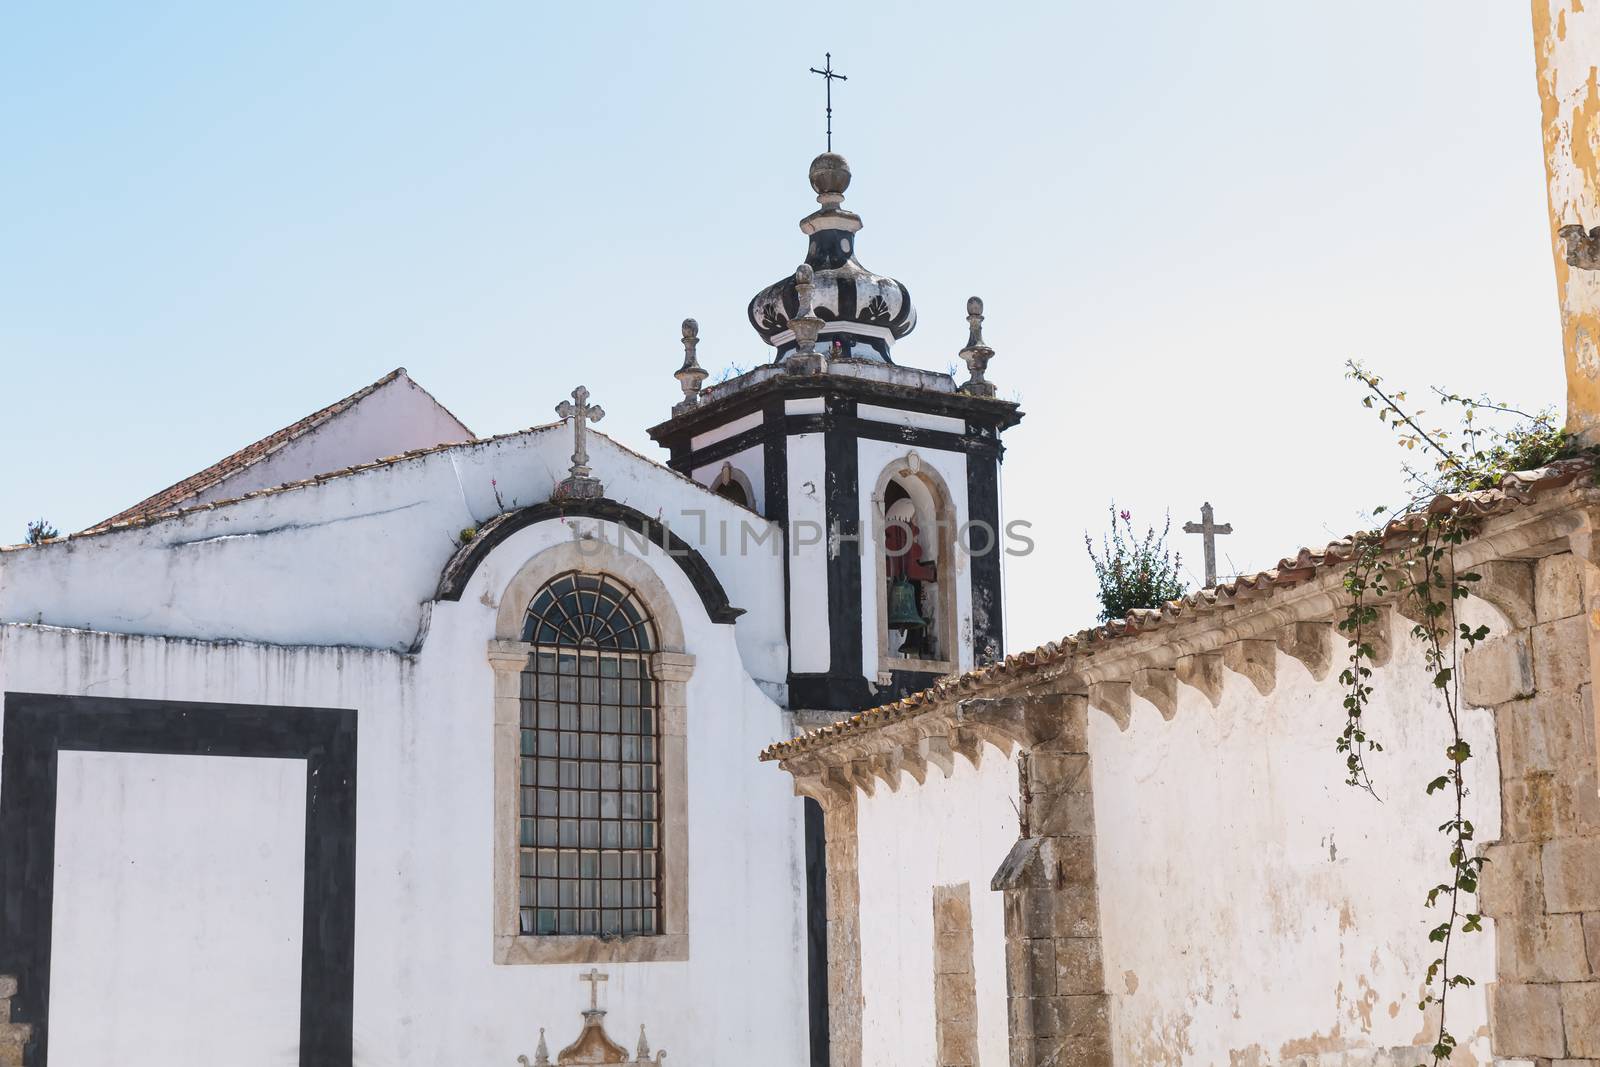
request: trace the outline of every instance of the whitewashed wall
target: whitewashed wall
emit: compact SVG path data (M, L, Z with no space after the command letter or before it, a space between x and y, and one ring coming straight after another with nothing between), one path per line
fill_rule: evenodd
M1338 660L1326 681L1317 684L1297 661L1278 655L1276 690L1263 698L1246 679L1229 672L1220 708L1183 685L1173 722L1136 697L1129 731L1091 710L1090 725L1104 955L1118 1063L1268 1065L1310 1056L1313 1063L1374 1062L1376 1051L1430 1044L1432 1034L1416 1007L1432 953L1426 931L1444 918L1424 907L1425 892L1448 875L1446 839L1434 829L1452 814L1444 793L1425 798L1424 785L1443 770L1448 727L1406 622L1396 619L1394 662L1376 672L1368 726L1386 748L1369 762L1383 803L1345 785L1344 757L1333 748L1344 722ZM1461 1042L1464 1062L1488 1062L1485 985L1494 978L1493 933L1459 937L1452 959L1481 984L1451 994L1451 1028ZM1489 712L1468 711L1472 818L1484 842L1498 835L1498 774Z
M471 432L403 373L320 425L289 442L265 458L195 496L194 504L237 497L253 490L272 487L413 450L470 439Z
M970 883L978 1012L978 1046L981 1063L1001 1067L1008 1062L1003 897L989 888L992 877L1018 837L1016 761L986 746L979 769L957 757L950 779L930 765L924 787L907 777L897 792L880 785L872 798L858 793L859 877L862 922L861 953L863 1067L898 1067L936 1062L934 967L933 887Z
M92 633L21 623L0 626L0 690L351 708L359 710L356 974L356 1063L366 1065L510 1064L532 1050L542 1025L556 1048L575 1036L586 994L575 967L493 965L492 675L485 656L500 591L527 557L571 536L564 523L550 522L519 531L489 555L459 601L434 605L420 652L234 643ZM772 611L754 611L736 626L711 624L684 572L657 552L651 562L678 608L696 668L688 687L690 961L610 966L607 990L613 1034L631 1043L641 1022L675 1062L804 1064L807 1060L801 811L785 778L755 764L753 753L787 734L783 713L752 677L751 664L771 670ZM361 476L276 496L283 533L244 532L272 520L248 503L139 531L9 554L0 575L7 612L173 630L390 639L398 635L362 602L376 600L412 616L401 629L414 628L420 605L390 592L426 597L452 547L439 528L482 502L492 473L510 495L533 483L525 447L512 462L488 466L477 451L467 454L458 505L402 478ZM782 604L781 585L756 564L738 571L715 563L736 605ZM152 794L124 814L107 810L103 833L138 839L166 815ZM105 950L88 939L95 926L58 913L63 960ZM599 472L617 488L643 496L643 479L613 461L623 452L606 443L597 448ZM718 502L686 480L658 473L654 493L704 507ZM265 1018L234 1033L240 1046L281 1047L276 1023ZM200 850L228 856L222 824L190 819ZM172 966L218 964L174 945ZM268 790L253 815L269 827L279 822ZM129 880L134 899L160 892L161 881ZM448 458L422 466L429 477L452 474ZM87 998L77 997L62 1011L87 1012Z
M405 651L420 644L441 571L459 546L460 530L485 523L505 508L544 501L570 464L571 432L558 427L463 446L126 530L0 553L0 622L39 622L100 631L311 645L347 645ZM659 519L704 556L735 606L748 609L735 634L748 671L756 678L780 686L787 677L787 645L784 631L781 538L749 552L718 542L717 524L765 521L595 433L590 438L591 464L611 498Z

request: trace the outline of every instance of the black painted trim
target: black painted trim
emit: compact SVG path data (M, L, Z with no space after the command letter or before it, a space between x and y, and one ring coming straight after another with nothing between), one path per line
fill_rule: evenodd
M0 755L0 972L16 976L19 990L12 1001L12 1020L33 1027L23 1058L32 1067L47 1066L58 752L65 750L186 755L214 755L306 759L307 777L299 1064L303 1067L349 1067L353 1062L357 717L355 710L138 700L6 692L4 699L3 751Z
M765 408L773 398L841 397L881 406L964 419L1000 431L1018 423L1024 414L1016 403L956 392L946 393L853 377L796 375L775 377L740 390L720 400L706 401L687 413L673 417L647 430L653 440L671 449L675 461L680 447L686 447L693 436Z
M713 623L731 624L744 614L744 609L730 605L724 588L703 556L657 520L627 505L608 499L591 501L548 502L503 513L481 527L475 537L458 551L441 574L436 600L458 601L476 569L498 545L515 533L529 526L570 516L580 516L613 522L634 531L665 550L690 580Z
M806 879L807 976L810 1066L830 1067L829 1009L827 966L827 933L826 844L824 814L819 803L809 798L803 798L804 835Z
M855 401L847 397L828 397L827 412L831 425L824 431L824 467L825 543L831 547L826 562L830 653L828 675L855 679L863 676L863 647L860 623L862 596L861 514L859 494L859 452L855 435L844 424L855 418Z
M969 576L973 621L973 649L976 662L980 666L1000 661L1004 657L1003 556L1005 549L1005 532L1000 528L999 457L986 461L972 457L967 462L967 510L970 521L985 523L994 536L989 552L969 555Z
M824 414L780 415L775 417L769 414L766 423L696 450L683 453L681 459L675 451L671 465L682 474L764 444L773 437L826 432L831 429L840 429L853 433L859 439L876 440L983 457L997 456L1004 450L994 433L969 435L917 427L908 427L851 416Z

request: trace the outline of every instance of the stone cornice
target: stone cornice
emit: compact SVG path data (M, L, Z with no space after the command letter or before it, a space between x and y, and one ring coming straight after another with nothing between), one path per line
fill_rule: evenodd
M833 791L890 782L907 768L925 769L931 754L956 753L978 762L982 741L1008 753L1014 743L1029 747L1040 736L1038 724L1000 728L993 715L973 717L978 704L998 709L1006 700L1082 699L1128 728L1131 695L1148 700L1169 719L1175 710L1177 686L1189 686L1218 703L1225 671L1242 675L1265 695L1276 686L1277 651L1295 659L1316 678L1325 678L1348 644L1336 626L1350 603L1343 585L1351 541L1281 562L1279 567L1076 636L936 684L929 690L768 748L761 756L796 774L798 791L823 799ZM1472 591L1514 620L1528 614L1532 573L1525 562L1555 552L1586 548L1591 530L1600 529L1600 492L1589 483L1588 465L1567 463L1522 476L1518 487L1445 500L1478 519L1478 531L1454 550L1455 567L1482 573ZM1392 593L1374 632L1362 635L1374 648L1376 663L1387 662L1394 629ZM1396 553L1421 522L1391 524L1384 532Z

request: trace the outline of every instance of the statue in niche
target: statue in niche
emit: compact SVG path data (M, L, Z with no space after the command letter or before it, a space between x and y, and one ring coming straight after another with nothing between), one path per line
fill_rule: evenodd
M605 1010L598 1007L599 983L607 981L610 977L594 968L578 977L591 985L591 1007L582 1012L583 1026L578 1037L551 1061L543 1027L540 1031L539 1040L532 1062L525 1056L518 1056L519 1067L549 1067L553 1063L559 1067L581 1067L585 1065L620 1065L624 1067L644 1067L663 1064L666 1051L657 1052L653 1060L643 1024L634 1056L631 1060L627 1050L610 1039L604 1027Z
M938 576L936 562L927 546L914 502L899 482L890 481L885 494L884 569L887 582L886 596L889 606L889 627L903 635L897 654L909 658L936 659L939 651L934 647L934 621L932 616L938 598L932 594Z

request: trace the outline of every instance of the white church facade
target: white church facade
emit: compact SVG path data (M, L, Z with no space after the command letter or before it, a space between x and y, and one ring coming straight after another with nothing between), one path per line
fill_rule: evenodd
M820 156L810 172L820 207L804 220L805 264L751 301L751 322L777 358L744 376L705 389L686 322L683 399L651 433L667 450L666 464L644 458L592 429L602 412L580 388L552 426L478 439L401 370L85 532L0 555L0 898L0 974L16 979L9 1010L26 1063L511 1064L577 1017L580 975L602 971L609 1022L619 1034L644 1025L678 1063L814 1063L828 1057L821 818L756 754L766 746L996 658L1001 651L999 434L1021 416L985 382L980 305L971 307L970 381L894 364L891 345L916 324L906 287L862 268L853 247L861 219L840 205L850 176L841 156Z

